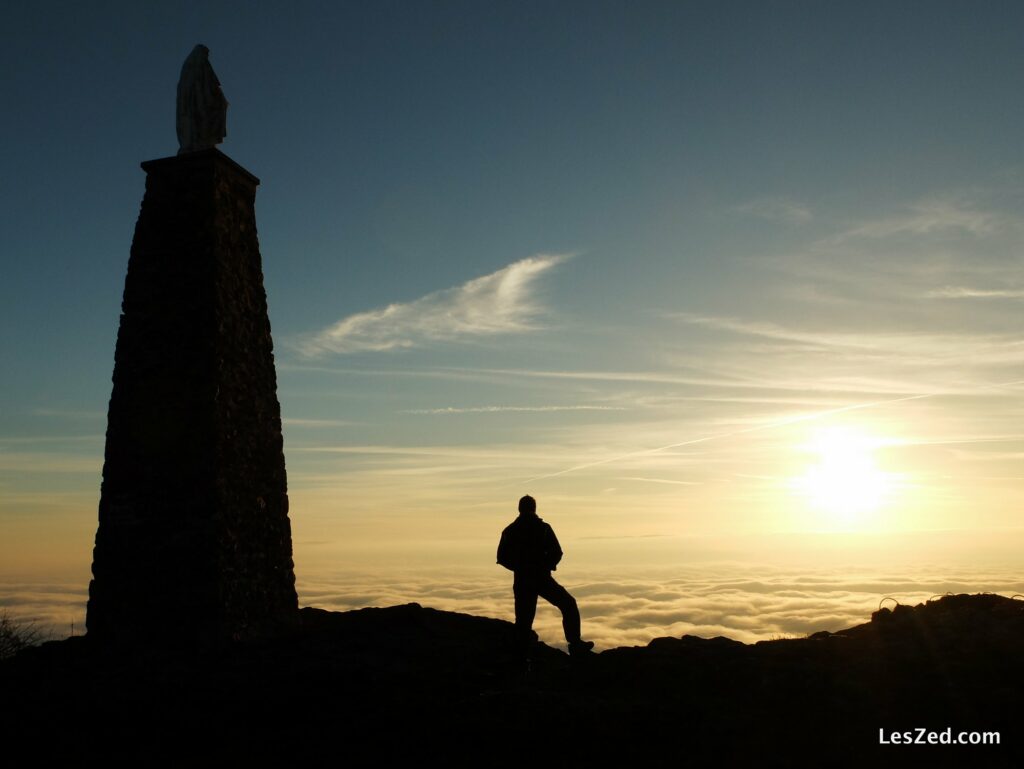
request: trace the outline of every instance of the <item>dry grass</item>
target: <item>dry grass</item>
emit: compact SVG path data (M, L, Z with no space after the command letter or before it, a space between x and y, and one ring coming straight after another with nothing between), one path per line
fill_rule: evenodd
M32 621L20 621L10 616L6 609L0 611L0 660L14 656L17 652L24 648L40 644L47 639L46 634Z

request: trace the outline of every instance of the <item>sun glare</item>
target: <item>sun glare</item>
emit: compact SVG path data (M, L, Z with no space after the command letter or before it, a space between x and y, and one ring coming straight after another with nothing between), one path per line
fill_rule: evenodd
M794 480L795 491L806 498L814 511L826 515L829 519L822 522L832 526L855 527L861 525L883 505L893 488L893 476L877 468L873 452L881 443L861 433L846 428L833 428L820 431L810 443L801 448L815 455L817 460L808 467L805 473Z

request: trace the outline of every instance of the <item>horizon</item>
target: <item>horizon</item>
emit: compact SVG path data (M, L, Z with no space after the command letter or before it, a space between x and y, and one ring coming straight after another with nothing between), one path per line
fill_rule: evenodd
M184 57L202 41L230 104L223 152L261 179L255 207L277 363L299 601L338 609L405 600L511 618L511 575L493 563L498 537L523 494L532 494L566 550L556 577L580 599L585 631L604 645L690 631L749 640L857 624L886 595L921 601L937 586L1022 594L1024 349L1019 320L1024 293L1024 105L1018 83L1024 10L1012 4L905 3L822 9L809 4L451 4L258 6L250 14L199 5L13 11L5 46L5 102L20 105L23 118L5 125L6 221L0 469L0 606L57 628L84 624L120 298L144 181L139 162L174 154L174 89ZM541 603L537 624L544 640L557 641L557 611Z

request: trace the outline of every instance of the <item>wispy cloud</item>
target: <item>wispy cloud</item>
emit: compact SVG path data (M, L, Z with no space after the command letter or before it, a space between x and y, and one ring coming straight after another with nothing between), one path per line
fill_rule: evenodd
M834 229L832 233L796 247L786 255L759 261L758 265L779 267L789 280L778 287L791 301L816 305L827 304L832 317L861 318L867 326L873 319L898 313L907 321L920 320L932 327L944 324L942 316L912 300L926 298L971 298L989 290L1020 290L1019 245L1024 226L1015 195L997 187L935 195L878 212ZM948 314L945 321L962 328L963 318Z
M675 360L670 354L665 361L674 367L663 370L583 370L474 368L396 369L375 369L307 367L289 365L288 369L316 371L344 376L421 378L459 381L508 383L511 379L580 381L602 385L627 383L633 387L670 385L694 389L688 396L677 392L671 396L633 396L626 410L670 405L684 401L771 403L788 403L807 406L840 406L849 402L843 395L872 394L876 395L921 393L923 389L951 394L977 391L973 383L968 387L945 381L941 383L890 377L822 376L821 361L815 361L817 372L809 372L802 363L794 373L779 359L784 347L774 344L756 348L746 344L731 347L717 345L713 353L701 358L699 370L693 368L693 354L689 352ZM953 338L933 339L934 335L913 336L896 334L901 343L899 350L892 350L892 358L909 367L919 364L921 359L909 353L918 351L918 343L933 341L936 351L951 360L962 361L943 341L988 342L1000 363L1011 363L1024 353L1024 343L1015 337ZM851 354L860 348L867 354L875 356L878 340L870 342L866 331L863 339L852 333L839 344L834 333L820 332L821 337L806 343L807 347L789 351L798 353L816 351L830 354L846 349L847 356L834 356L834 360L863 370L861 357ZM717 320L759 327L762 322L706 318L708 322ZM768 323L765 330L775 329L781 335L790 331L787 327ZM799 398L770 396L772 390L780 393L799 392ZM665 316L682 321L695 316L679 313ZM773 356L771 373L766 369L763 356ZM733 396L745 392L767 393L748 397ZM814 336L819 332L791 331L796 334ZM679 373L693 369L695 374Z
M626 460L646 457L669 450L717 441L757 432L776 429L853 411L868 409L934 397L934 394L916 394L887 400L863 402L817 412L795 415L776 420L758 422L748 427L722 432L698 436L662 446L632 451L582 463L553 472L526 479L526 483L558 477L568 474Z
M350 426L356 423L346 420L326 419L304 418L284 418L282 421L284 426L289 427L322 428L328 428Z
M569 258L572 254L539 254L515 262L493 273L470 280L459 286L431 293L411 302L390 304L386 307L350 315L318 333L299 345L300 352L310 357L370 351L384 351L412 348L443 341L452 341L537 330L546 309L536 297L536 282L554 267Z
M102 454L78 454L35 452L18 452L0 451L0 471L15 473L73 473L98 474L103 462Z
M837 243L856 238L886 238L903 234L917 235L944 234L955 231L965 232L977 236L990 235L998 226L998 217L994 213L981 210L963 201L940 199L923 200L910 206L904 212L863 222L832 237L829 242Z
M959 364L968 361L975 365L1016 366L1024 361L1024 347L1016 334L936 333L925 331L810 331L774 323L723 317L701 316L685 313L675 313L670 316L686 323L744 336L759 337L803 346L788 352L829 352L871 361L876 365L886 361L917 366L947 366L952 362ZM780 352L768 349L764 352Z
M688 486L695 485L699 485L699 482L693 481L685 481L657 478L653 478L633 476L623 476L615 479L618 480L633 481L640 482Z
M6 444L24 444L57 443L79 444L84 443L102 443L105 436L102 434L88 434L84 435L48 435L26 436L0 436L0 451L3 451Z
M770 197L754 200L740 205L735 209L740 213L759 218L775 221L781 221L792 224L803 224L814 218L808 207L792 199L783 197Z
M506 449L498 448L488 449L479 445L468 444L447 446L440 445L422 446L362 445L340 446L305 446L291 447L288 451L319 454L403 455L439 457L475 457L488 456L504 460L530 455L530 449L522 447L514 447Z
M53 417L71 419L89 420L106 419L107 415L106 412L100 411L74 410L47 408L33 408L30 413L34 416L47 417Z
M1024 289L1009 290L1005 289L982 289L967 287L950 286L927 292L925 296L929 298L954 299L1024 299Z
M547 405L543 406L492 406L470 407L450 407L427 409L406 409L400 413L428 415L439 415L477 413L530 412L594 411L621 411L626 409L622 407L593 405Z

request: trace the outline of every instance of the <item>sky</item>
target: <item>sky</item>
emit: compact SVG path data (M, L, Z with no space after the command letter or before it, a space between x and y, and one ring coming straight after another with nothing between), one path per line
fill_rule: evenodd
M300 601L335 609L406 601L510 617L509 575L493 564L497 538L523 494L532 493L567 553L556 575L579 596L584 618L604 645L684 632L754 639L854 624L890 593L905 601L951 591L1023 592L1024 410L1024 205L1024 8L1017 3L927 2L654 2L38 3L9 9L0 36L0 91L9 117L1 122L0 441L0 604L56 625L84 619L121 292L145 180L139 162L175 154L174 99L180 65L196 43L205 43L230 105L223 151L258 177L257 220L276 355ZM557 615L542 612L537 622L556 637Z

